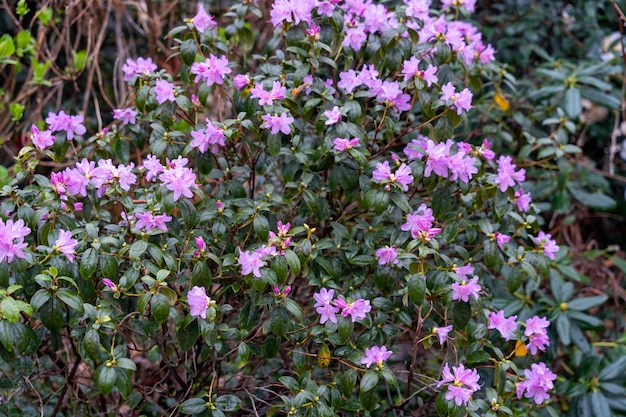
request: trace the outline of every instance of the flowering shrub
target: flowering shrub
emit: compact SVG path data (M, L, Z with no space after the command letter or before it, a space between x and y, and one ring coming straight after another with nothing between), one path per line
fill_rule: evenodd
M83 115L50 111L43 122L32 126L32 145L20 149L14 182L2 189L0 292L0 355L8 362L31 357L48 348L51 369L67 362L61 395L46 401L51 413L86 414L132 410L142 414L235 415L438 415L445 416L559 415L562 406L553 398L558 369L551 369L560 342L590 351L583 330L599 327L596 318L583 312L604 303L606 296L572 298L573 291L554 270L567 251L540 227L530 193L524 190L526 172L511 156L494 154L489 137L470 143L460 132L486 92L469 88L472 81L501 79L504 72L476 27L462 19L474 11L474 1L448 1L435 7L425 0L406 1L395 8L364 2L276 0L267 11L252 3L238 3L219 20L199 6L198 13L169 34L177 40L181 71L175 77L147 58L128 59L121 68L129 89L127 107L114 109L112 126L88 135ZM595 380L601 388L583 406L619 409L620 372L607 371ZM532 300L547 275L559 306ZM42 157L63 162L64 168L45 175L36 169ZM273 37L262 41L251 29L257 18L273 27ZM616 359L616 369L626 369L624 358Z

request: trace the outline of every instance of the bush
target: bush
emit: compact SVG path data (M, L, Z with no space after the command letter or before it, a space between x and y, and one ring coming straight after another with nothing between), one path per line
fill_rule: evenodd
M621 342L603 340L604 323L597 313L607 296L576 294L574 282L587 279L570 266L567 248L541 229L543 222L531 197L521 158L492 151L492 139L504 150L498 138L463 133L469 126L484 130L497 125L486 116L495 103L505 113L501 84L514 82L468 19L474 3L446 1L436 10L423 0L397 5L278 0L265 11L262 4L239 2L217 19L202 8L169 33L181 71L173 75L147 58L128 58L121 68L128 90L128 106L113 110L114 123L91 136L84 115L55 108L31 128L31 144L21 148L10 184L3 187L0 228L0 340L5 398L0 413L59 415L125 414L130 415L368 415L515 416L608 415L626 410L622 374L626 368ZM41 160L63 165L49 174L42 170ZM569 121L559 119L559 129L569 129Z

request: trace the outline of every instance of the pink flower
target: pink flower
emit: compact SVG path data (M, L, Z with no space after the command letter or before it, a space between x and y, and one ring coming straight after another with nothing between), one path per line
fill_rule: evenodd
M113 109L113 115L114 119L122 121L122 125L135 124L136 122L136 116L138 115L138 111L131 108L126 108L122 109Z
M260 278L261 276L260 268L266 266L266 262L262 258L263 254L255 251L252 254L248 251L241 251L239 255L238 263L242 268L241 272L243 276L252 273L254 277Z
M351 149L359 145L359 138L348 139L346 138L337 138L333 139L334 149L339 152L346 151Z
M393 352L388 350L385 346L379 347L374 345L373 347L365 349L365 354L359 362L368 368L373 364L377 364L378 368L382 370L383 364L387 359L391 356Z
M545 349L550 343L547 333L547 328L551 322L544 317L541 318L536 315L530 318L525 321L526 327L524 335L528 337L529 341L526 347L533 355L539 351L545 351Z
M217 26L217 24L212 16L207 13L202 5L198 2L197 13L192 20L194 26L199 33L204 33L208 29Z
M498 247L502 249L504 245L510 241L511 237L505 234L500 233L496 231L495 233L494 231L494 236L496 240Z
M202 236L197 236L195 239L196 247L197 245L198 250L203 251L206 249L206 245L204 240Z
M33 124L31 127L31 141L37 148L41 150L45 149L54 144L55 138L52 134L52 132L48 130L39 131L36 125Z
M317 313L320 314L320 324L323 324L329 321L333 323L337 323L336 315L340 309L332 305L332 301L334 296L334 290L327 290L326 288L322 288L319 293L315 293L313 296L315 301L314 307L315 307Z
M331 110L327 110L323 112L323 114L327 119L325 123L325 125L333 125L340 121L342 116L340 110L338 106L334 106Z
M440 99L442 101L452 101L452 107L456 109L457 115L459 115L464 111L462 110L468 111L473 107L471 104L472 98L472 94L469 89L465 88L459 93L456 92L454 85L450 82L442 86L442 95Z
M410 231L413 238L417 238L424 232L431 230L433 224L434 218L433 214L432 209L428 208L424 203L421 203L417 211L407 215L407 222L401 225L401 230L406 231Z
M247 86L250 82L250 78L246 75L240 74L238 74L233 77L233 82L235 86L238 90L240 90Z
M160 160L155 157L156 156L149 154L143 161L143 166L146 170L146 174L145 176L146 180L150 182L150 181L154 182L160 173L162 173L166 168L161 164Z
M174 84L162 79L157 79L154 90L156 98L158 104L162 104L167 101L174 101L176 100L174 92Z
M219 57L212 54L202 63L194 62L191 67L190 72L196 76L194 81L197 85L201 81L206 82L207 86L211 86L214 84L222 85L226 75L231 73L233 71L228 66L229 63L227 58L223 56Z
M310 24L312 17L312 11L316 4L316 1L312 0L277 0L272 3L272 8L270 12L270 21L275 27L279 27L285 22L293 23L294 25L298 25L301 21Z
M520 188L520 189L516 191L514 196L515 200L515 202L519 211L524 212L528 212L530 208L531 200L531 196L530 192L528 193L524 193L524 190Z
M343 90L347 93L350 94L358 87L364 83L359 79L357 74L354 70L350 69L350 70L346 72L342 72L339 74L340 80L337 85Z
M442 345L446 342L449 332L451 332L454 326L450 325L449 326L441 327L435 327L432 329L432 333L437 335L438 336L440 345Z
M24 238L32 231L27 227L26 227L23 220L19 219L15 222L12 220L7 220L6 223L0 218L0 262L12 262L15 257L22 258L26 257L22 249L28 246L28 244L24 242Z
M451 284L452 294L452 300L459 300L464 302L468 302L471 295L477 300L479 297L479 291L483 288L477 283L478 279L478 276L474 276L470 281L462 280L462 283L455 282Z
M512 316L507 318L504 317L504 310L500 310L497 312L489 312L489 322L488 329L495 329L499 331L503 338L507 341L511 339L512 335L517 329L517 322L516 324L517 315Z
M176 201L182 196L189 198L193 198L192 188L199 188L195 182L196 176L192 169L181 166L177 166L166 170L159 177L168 190L173 191L173 200Z
M105 286L115 291L117 288L116 284L114 282L107 278L103 278L101 281Z
M378 259L378 265L387 265L391 264L395 265L399 263L397 259L397 254L396 245L390 246L392 247L386 246L381 248L376 251L376 256Z
M483 157L487 160L493 160L495 156L495 154L491 149L491 143L485 138L482 143L480 147L476 149L477 154Z
M351 316L352 323L357 320L361 320L365 318L367 313L371 311L370 300L358 299L352 302L348 302L340 296L334 301L335 306L342 309L341 314L344 317Z
M157 65L153 63L152 59L150 58L145 59L140 57L135 61L130 58L127 59L122 67L122 71L124 72L124 81L126 82L131 81L134 76L139 75L146 75L157 70Z
M164 223L171 221L172 217L165 214L158 215L154 215L150 212L146 212L144 213L135 213L135 218L138 220L135 226L138 229L144 229L147 231L157 228L167 232L168 228Z
M377 183L390 185L396 183L400 184L405 192L409 190L409 185L413 183L414 179L410 167L403 163L400 166L395 173L392 173L388 161L384 161L383 163L377 163L374 171L372 175L373 180Z
M275 115L267 114L262 116L263 123L260 127L268 129L267 128L271 129L271 134L277 134L279 131L286 135L291 134L291 128L290 124L294 122L295 119L287 114L286 112L283 112L279 115Z
M74 262L75 248L78 243L77 239L72 239L72 235L71 231L59 230L59 234L57 239L53 247L55 250L59 251L65 255L70 262Z
M443 368L442 380L438 382L438 387L444 384L448 384L448 391L445 396L445 400L454 400L456 406L467 405L471 399L473 393L480 389L480 385L478 383L480 377L475 369L465 369L464 365L452 366L452 373L447 362Z
M86 133L86 127L82 124L84 120L84 116L80 115L68 115L63 111L61 111L57 114L50 112L45 122L49 125L50 132L65 131L67 140L72 140L75 134L80 136Z
M203 129L191 131L192 140L189 144L192 148L197 148L201 153L205 153L210 148L211 153L215 154L219 151L219 147L225 147L225 138L224 131L213 123L208 119L206 119L206 127Z
M525 169L521 169L515 172L516 165L512 163L512 156L499 156L498 162L497 176L493 183L499 186L500 191L505 192L510 187L514 187L516 182L520 184L525 180Z
M263 85L259 83L252 88L250 92L251 94L251 98L258 98L261 106L267 105L271 106L273 104L273 100L280 100L285 98L286 91L286 87L282 86L279 81L274 81L273 84L272 89L269 91L264 90Z
M555 240L553 240L551 234L547 234L540 230L537 237L530 237L537 246L536 250L540 253L544 253L550 260L555 260L555 255L559 250L559 246L557 245Z
M536 364L531 364L531 369L524 370L525 380L517 384L516 391L518 399L522 399L522 393L527 398L533 398L538 406L551 397L546 393L554 387L553 382L557 379L557 375L549 370L543 362Z
M462 278L460 279L466 279L467 276L473 274L474 272L474 268L471 264L471 263L466 264L466 265L458 267L458 266L454 268L454 272Z
M206 314L209 303L211 300L206 294L205 288L203 287L194 286L187 294L187 299L190 309L190 314L193 316L198 316L206 320Z
M414 56L409 60L404 61L403 66L402 72L406 80L414 77L419 79L423 79L426 83L427 87L431 87L432 84L437 82L438 80L436 73L438 69L431 64L429 64L427 70L420 70L419 67L420 60Z

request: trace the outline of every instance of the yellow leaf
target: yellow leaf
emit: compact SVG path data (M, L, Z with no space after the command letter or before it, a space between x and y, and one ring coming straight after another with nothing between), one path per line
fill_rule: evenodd
M525 345L523 341L519 340L516 342L515 351L515 356L526 356L528 352Z
M509 110L510 106L510 104L508 100L501 94L497 92L494 96L494 99L496 103L501 110L505 112Z
M326 344L322 344L319 350L318 357L318 363L320 367L324 368L329 366L331 357L329 348Z

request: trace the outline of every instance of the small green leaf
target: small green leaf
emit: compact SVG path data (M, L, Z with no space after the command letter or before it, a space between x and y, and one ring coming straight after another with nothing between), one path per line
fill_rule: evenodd
M59 298L67 305L74 310L82 314L84 311L84 307L82 298L76 293L66 288L60 288L56 293Z
M582 110L581 95L581 91L576 88L568 88L565 93L563 99L562 103L565 111L568 116L573 119L578 117Z
M287 262L287 263L293 274L293 275L297 277L300 273L301 269L301 265L300 261L298 257L292 250L288 249L287 248L284 252L284 256Z
M181 413L191 415L199 414L204 412L208 407L207 402L201 398L193 398L185 401L181 404L179 409Z
M110 393L115 385L117 374L115 368L113 367L106 366L106 364L101 364L97 369L95 375L95 379L99 392L105 395Z
M418 306L422 306L424 304L426 287L425 280L423 276L417 274L413 274L409 279L408 286L408 291L409 299Z
M457 329L464 329L469 322L471 315L471 308L469 303L457 301L452 303L452 312L454 327Z
M195 39L188 39L183 42L180 47L180 53L181 59L185 65L191 67L195 61L197 50L197 43Z
M99 255L97 250L93 248L89 248L82 254L81 261L79 271L82 278L86 280L90 280L93 276L97 268ZM110 278L115 278L114 276Z
M152 316L160 323L164 322L168 319L170 311L170 304L167 297L164 294L159 293L152 295L150 303L151 306Z
M264 241L268 241L269 232L270 226L269 228L269 223L265 216L259 213L254 219L253 224L255 233L259 239L259 240Z
M279 305L274 308L271 313L270 320L270 327L272 331L275 335L280 337L285 335L289 327L290 320L289 315L285 307Z
M568 303L568 308L572 310L584 311L600 305L604 303L608 298L607 296L600 295L602 296L583 297L572 300Z
M231 412L238 411L242 406L242 401L237 396L228 394L220 396L214 401L214 405L220 410L226 412Z
M379 380L379 373L373 370L368 370L361 379L360 388L362 392L371 391L377 385Z
M132 261L140 257L148 248L148 244L146 241L142 240L138 240L132 244L129 250L129 255Z

